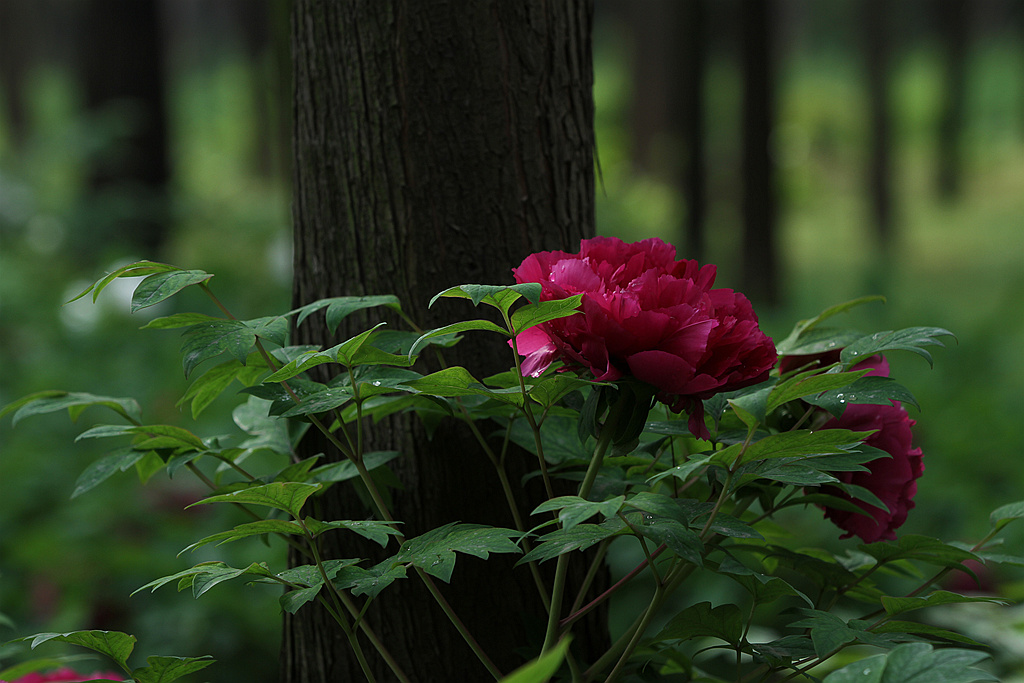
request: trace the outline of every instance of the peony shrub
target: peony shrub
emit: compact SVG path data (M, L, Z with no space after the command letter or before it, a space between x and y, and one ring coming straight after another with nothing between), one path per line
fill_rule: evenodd
M141 276L131 307L140 311L195 285L211 297L212 313L177 313L148 322L150 328L183 330L183 366L192 382L180 403L196 418L235 382L239 435L201 436L180 425L150 424L133 399L58 390L43 390L0 409L15 419L67 410L78 419L86 408L103 408L116 423L90 426L81 438L122 440L121 445L86 469L74 493L81 496L119 473L136 469L144 481L163 472L195 475L211 492L193 504L228 504L240 509L238 525L194 542L186 551L204 548L205 560L151 581L138 590L174 586L198 597L235 579L272 586L282 611L292 614L318 606L334 622L365 680L437 680L419 654L390 641L372 602L398 580L421 582L466 644L446 657L475 657L481 680L547 681L699 680L714 683L801 680L901 680L906 671L927 671L933 681L987 679L975 665L986 655L962 648L939 654L935 648L974 641L904 616L931 606L1000 600L978 593L952 594L951 573L979 574L997 563L1022 561L998 546L1003 528L1024 515L1024 502L1006 504L992 512L990 533L972 545L898 532L911 511L924 464L904 404L917 405L912 394L890 376L886 354L909 351L932 361L928 348L950 332L933 326L865 334L830 326L841 313L872 298L841 304L800 322L778 343L763 331L748 299L730 289L715 287L715 267L677 258L671 246L657 239L630 244L609 237L582 241L578 252L537 252L514 269L516 285L456 285L431 299L461 298L494 311L431 330L366 330L326 350L290 344L290 325L323 311L330 331L351 311L384 307L412 318L391 295L340 297L310 303L277 316L237 321L210 291L208 273L148 261L124 266L89 288L95 298L115 278ZM509 507L505 527L458 518L413 538L391 511L391 501L406 494L389 468L400 452L365 450L378 421L402 410L416 414L431 433L440 420L462 420L476 440L450 443L451 449L474 449L494 466L494 480L472 482ZM492 562L494 591L515 583L536 587L536 612L494 615L494 623L534 623L537 630L500 653L524 663L515 673L499 666L460 619L436 583L458 592L460 557L488 558L494 553L520 556L514 568ZM85 647L109 656L135 683L170 683L211 665L208 657L150 656L142 667L128 661L136 639L113 630L27 636L33 647L49 641ZM490 334L495 345L511 346L510 371L480 379L468 368L444 364L445 349L469 334ZM270 549L264 561L237 568L218 558L220 544L284 538L296 566ZM623 614L615 642L590 650L578 622L613 602ZM838 549L785 527L793 508L824 517L843 531ZM333 488L366 504L358 519L318 519L319 498ZM381 547L372 558L325 556L324 534L344 535L338 545L355 550L357 536ZM310 430L322 437L327 452L298 462L293 441ZM529 457L537 469L521 481L505 468L511 458ZM95 680L63 670L14 682ZM623 570L613 583L595 588L607 557ZM438 370L424 368L418 358L428 350ZM540 481L543 497L527 492L525 481ZM858 662L864 647L878 653Z

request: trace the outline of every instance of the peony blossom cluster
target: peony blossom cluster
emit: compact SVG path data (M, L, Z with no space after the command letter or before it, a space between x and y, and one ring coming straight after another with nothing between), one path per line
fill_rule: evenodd
M120 681L125 677L121 674L108 672L99 672L87 675L78 673L68 668L62 668L44 674L38 673L30 673L14 680L9 683L78 683L86 681L105 680L113 680Z
M597 381L613 381L630 375L656 388L657 398L677 412L687 411L691 433L706 439L710 436L703 418L703 399L764 381L777 359L774 343L759 329L758 319L746 297L730 289L713 288L717 268L712 265L699 266L695 260L676 260L674 247L656 238L630 244L616 238L599 237L581 241L580 253L542 252L529 255L514 272L517 283L536 282L542 285L541 300L556 300L582 293L581 314L551 321L522 332L516 339L525 374L537 376L558 359L571 368L589 370Z
M825 489L828 494L849 500L870 514L869 516L835 508L825 507L825 517L846 532L841 538L857 536L867 543L896 539L895 530L905 522L909 512L915 505L913 499L917 491L917 480L924 472L922 449L913 447L911 429L916 423L899 403L895 402L883 405L857 404L848 405L840 417L831 419L823 425L822 429L844 429L861 432L874 431L866 440L866 444L887 452L891 457L877 459L866 463L867 472L836 472L837 478L844 483L860 486L875 494L886 506L886 510L871 505L833 487ZM784 371L809 364L826 366L838 361L839 351L812 357L785 357L779 367ZM854 366L855 370L869 369L868 375L888 377L889 373L888 363L882 355L876 355Z

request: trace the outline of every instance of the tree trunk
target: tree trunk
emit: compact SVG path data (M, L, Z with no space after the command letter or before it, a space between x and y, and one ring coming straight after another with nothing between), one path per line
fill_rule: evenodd
M364 0L344 3L296 0L293 16L295 107L294 150L295 302L299 304L330 296L394 293L421 327L439 326L472 314L467 302L443 301L428 312L425 304L437 291L466 282L509 283L511 271L529 253L543 249L573 249L593 231L593 114L589 0L455 3L438 0ZM442 425L430 441L415 418L400 416L374 426L366 450L400 450L395 470L405 489L393 492L394 512L408 538L454 520L512 526L489 462L464 432ZM485 681L487 674L412 573L409 579L392 584L372 605L367 618L411 678L417 681ZM484 561L459 557L448 598L490 657L506 672L523 660L513 649L529 643L531 622L541 618L539 597L525 570L509 571L514 558ZM307 607L285 620L281 679L290 683L322 683L363 678L342 634L319 608ZM447 360L468 367L478 378L511 366L507 345L485 334L472 332ZM337 486L321 499L322 519L361 519L368 514L349 489ZM373 309L347 317L338 335L344 339L387 317ZM297 343L328 344L326 333L306 323L297 330ZM329 545L328 557L371 557L372 548ZM370 648L366 648L378 680L395 680ZM305 455L324 451L330 460L341 456L307 437ZM597 631L576 639L583 647L607 637ZM523 455L517 467L522 473L537 466Z
M752 0L741 5L741 38L744 84L743 107L743 203L743 290L753 301L771 305L778 303L778 261L776 239L776 205L774 167L770 148L774 117L774 104L772 54L773 2L769 0Z
M134 244L145 254L155 258L166 236L167 220L166 191L171 172L168 152L162 45L157 0L87 0L83 5L82 69L86 104L91 114L108 126L120 125L124 128L112 137L110 148L92 158L89 176L90 186L96 200L107 203L114 241ZM126 198L133 203L130 211L117 210Z
M892 244L894 228L891 161L890 100L888 92L889 82L889 11L887 0L867 0L862 7L865 32L865 44L867 63L867 74L871 127L871 144L868 174L869 192L875 231L882 252L888 252Z

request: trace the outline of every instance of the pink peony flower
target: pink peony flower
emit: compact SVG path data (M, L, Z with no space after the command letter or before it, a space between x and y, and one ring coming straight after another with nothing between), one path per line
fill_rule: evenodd
M841 539L855 535L868 543L896 538L895 530L903 524L914 505L913 499L917 490L917 480L924 472L923 456L920 448L913 448L911 428L915 423L901 405L849 405L840 418L834 418L823 425L824 429L837 428L858 431L879 430L867 438L865 442L890 454L891 458L880 458L867 463L868 472L842 472L835 475L843 482L864 487L876 495L887 507L888 511L854 499L846 493L832 489L828 492L851 501L872 515L868 516L844 510L825 507L825 516L846 532Z
M656 388L657 398L677 412L688 411L690 431L707 439L710 435L704 423L702 399L764 381L777 358L773 341L759 329L757 317L746 297L730 289L712 289L717 269L712 265L699 266L695 260L676 260L674 247L656 238L628 244L616 238L600 237L581 241L580 253L541 252L530 255L514 270L516 281L542 283L541 300L556 300L582 293L581 314L551 321L525 331L516 338L518 350L524 357L523 372L536 377L558 359L571 368L589 370L597 381L613 381L630 375Z
M68 668L61 668L45 674L35 673L29 673L10 682L11 683L77 683L81 682L106 679L120 681L124 679L123 675L118 673L104 672L98 672L87 675L80 674Z

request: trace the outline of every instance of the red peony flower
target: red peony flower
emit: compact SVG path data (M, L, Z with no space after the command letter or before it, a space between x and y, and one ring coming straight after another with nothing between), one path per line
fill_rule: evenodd
M870 471L835 473L842 482L864 487L876 495L887 506L888 512L855 499L842 491L832 490L828 493L849 499L866 511L871 513L871 517L848 511L825 507L825 517L847 532L840 538L847 538L854 535L869 543L881 540L892 540L896 538L895 530L903 524L914 505L913 499L917 490L917 480L924 472L923 456L920 448L913 448L911 428L915 423L901 405L849 405L840 418L834 418L824 425L823 429L837 428L858 431L879 430L864 440L867 444L885 451L893 457L876 459L866 464Z
M699 266L695 260L676 260L674 247L656 238L630 244L615 238L600 237L581 241L580 253L541 252L528 256L514 272L517 283L537 282L543 285L541 300L556 300L582 293L581 314L554 320L525 331L515 339L520 353L524 355L523 372L537 377L556 359L573 368L589 370L597 381L612 381L630 375L657 388L657 398L677 412L688 411L690 431L706 439L710 436L703 419L702 399L764 381L778 358L772 340L759 329L757 317L746 297L730 289L712 289L717 269L712 265Z
M106 679L119 681L123 680L124 676L118 673L104 672L99 672L88 675L84 675L76 672L68 668L61 668L45 674L35 673L29 673L10 682L11 683L78 683L86 681L90 681Z

